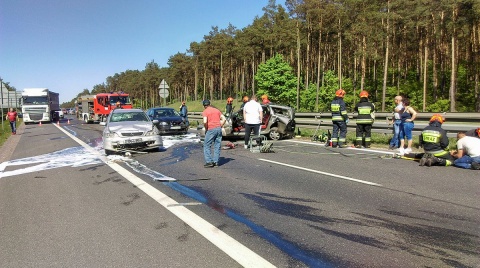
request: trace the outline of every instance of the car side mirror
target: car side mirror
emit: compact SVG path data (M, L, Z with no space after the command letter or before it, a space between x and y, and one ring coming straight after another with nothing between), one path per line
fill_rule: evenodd
M158 125L159 124L159 120L156 119L151 122L155 125Z

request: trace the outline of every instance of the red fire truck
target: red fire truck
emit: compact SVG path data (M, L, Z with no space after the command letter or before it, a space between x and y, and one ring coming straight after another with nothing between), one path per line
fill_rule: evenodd
M120 104L121 108L126 109L132 109L132 103L128 93L120 92L116 93L100 93L96 95L86 95L80 96L77 100L77 118L86 122L86 123L99 122L105 121L107 117L113 109L117 108L117 102L121 103Z

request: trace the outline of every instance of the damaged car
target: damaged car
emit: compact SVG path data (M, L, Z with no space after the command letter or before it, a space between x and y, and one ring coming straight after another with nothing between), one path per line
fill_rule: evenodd
M160 122L156 126L161 134L186 134L188 131L188 124L186 121L175 109L166 107L162 107L160 108L151 108L146 112L148 117L152 120L157 120Z
M118 152L140 152L152 150L157 150L163 146L163 140L158 130L155 126L158 122L158 120L151 120L142 109L115 109L109 115L106 122L100 123L105 126L103 133L103 145L106 156Z
M266 105L262 104L263 114L263 118L260 131L260 134L263 135L272 140L277 140L294 137L295 133L295 113L294 109L288 106L284 106L275 104L268 104ZM243 116L243 109L239 109L228 117L224 127L225 130L224 137L239 137L245 135L245 126ZM204 127L200 134L204 137Z

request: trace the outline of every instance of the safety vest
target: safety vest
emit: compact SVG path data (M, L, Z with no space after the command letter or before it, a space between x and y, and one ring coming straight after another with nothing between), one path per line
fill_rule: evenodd
M442 139L442 133L436 130L428 129L424 129L421 134L424 145L425 152L433 154L436 154L443 153L445 150L441 148L440 143Z
M361 102L356 105L355 109L358 113L358 115L356 121L357 124L373 124L374 120L373 116L372 118L372 114L374 111L374 105L367 101L363 101L365 102Z
M332 121L345 121L349 118L348 117L345 104L342 98L336 98L332 101L331 105L332 119Z

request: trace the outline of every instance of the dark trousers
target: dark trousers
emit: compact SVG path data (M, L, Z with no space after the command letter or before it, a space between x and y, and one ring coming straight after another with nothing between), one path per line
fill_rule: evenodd
M356 127L356 145L359 146L370 147L371 141L371 131L372 125L370 124L357 124Z
M248 145L250 140L251 131L253 130L254 136L258 136L260 131L260 124L245 124L245 145ZM258 141L257 142L258 144Z
M332 146L342 145L346 142L347 126L345 122L343 121L332 121L333 126L332 139Z

